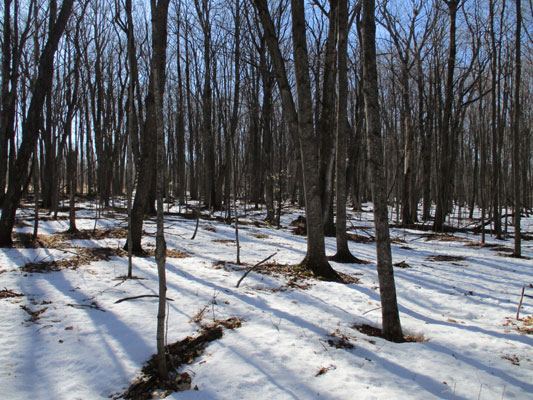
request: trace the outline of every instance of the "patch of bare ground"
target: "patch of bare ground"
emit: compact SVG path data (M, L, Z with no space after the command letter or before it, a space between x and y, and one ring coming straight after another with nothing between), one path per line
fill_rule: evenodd
M10 290L10 289L5 288L1 290L0 291L0 299L7 298L19 297L23 297L24 295L25 294L15 292L14 290Z
M128 234L126 229L117 228L117 229L83 230L72 232L67 231L49 235L38 235L36 239L33 239L32 234L26 233L14 233L14 247L23 248L51 248L58 249L73 248L72 244L66 242L69 240L80 239L91 240L114 239L126 239Z
M350 340L355 338L351 336L344 332L341 332L340 329L336 329L335 331L328 335L331 338L326 341L330 347L334 347L338 349L350 349L355 348L353 344Z
M158 373L156 355L153 355L143 368L141 374L124 393L114 398L121 398L137 400L152 399L155 392L159 398L165 398L173 392L182 391L191 389L192 380L190 376L187 372L178 372L179 368L185 365L192 364L196 358L202 354L209 343L215 340L220 339L223 335L223 329L234 329L240 327L242 322L239 318L234 317L224 320L217 320L201 327L198 335L193 337L189 336L178 342L168 345L166 350L166 359L170 374L170 379L165 381L161 380ZM195 390L199 389L195 386Z
M421 236L427 241L434 240L446 242L462 242L467 243L471 242L471 240L467 238L445 233L426 233Z
M502 325L506 327L512 328L517 331L521 334L528 335L533 335L533 315L531 315L518 319L516 323L514 318L507 317L506 322ZM511 331L507 328L504 333L508 333Z
M466 243L465 242L465 246L473 247L488 248L493 248L499 246L498 244L490 243L484 243L477 241L471 241Z
M74 257L67 258L59 260L35 262L26 263L21 269L25 272L30 273L47 273L64 269L75 269L81 266L89 264L94 261L99 261L103 260L108 261L112 256L121 257L127 254L124 250L118 248L102 247L97 248L80 248L76 250Z
M347 233L347 236L348 240L358 243L371 243L375 241L375 238L371 236L365 236L354 233Z
M500 257L515 258L523 259L528 260L532 259L531 258L526 256L521 255L519 256L515 255L513 250L513 253L497 253L496 255Z
M425 259L426 261L445 262L463 261L466 260L466 257L462 256L442 255L433 255L435 256L430 256Z
M361 324L359 325L354 325L353 328L366 335L369 336L384 338L383 334L381 329L367 324ZM428 342L429 340L420 335L405 335L403 342Z
M400 261L393 264L393 266L398 268L407 269L412 268L409 264L404 261Z
M520 366L520 360L518 356L516 355L506 355L508 354L504 355L503 354L502 359L504 359L509 361L514 365Z
M283 277L287 279L287 284L281 287L279 290L283 290L286 288L296 288L304 290L309 288L311 281L322 280L318 277L315 277L312 271L300 265L284 264L280 264L276 262L264 263L254 268L253 271L260 274L278 278ZM218 261L212 264L215 269L223 269L227 271L246 271L253 265L246 263L241 263L241 265L235 265L234 263L227 261ZM357 284L361 281L354 275L351 275L340 272L337 272L345 284Z
M48 307L40 308L42 309L33 310L28 307L29 306L24 305L20 305L20 307L30 315L30 318L26 321L35 323L39 320L41 315L48 309ZM48 304L50 303L45 303Z
M225 244L232 245L236 243L236 241L232 239L213 239L212 242Z
M171 249L167 248L166 257L169 258L173 258L177 259L190 257L190 255L177 249ZM150 249L145 252L147 256L151 257L155 257L155 249Z

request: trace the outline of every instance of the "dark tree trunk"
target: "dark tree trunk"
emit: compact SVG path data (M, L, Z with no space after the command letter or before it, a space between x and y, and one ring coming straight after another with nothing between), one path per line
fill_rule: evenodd
M443 0L447 5L449 9L450 20L449 49L446 81L444 107L442 125L440 132L441 139L440 144L440 164L438 174L437 198L435 218L433 229L438 232L443 230L445 218L448 212L451 196L453 184L453 172L455 157L453 150L455 139L455 134L452 128L452 118L454 94L454 73L456 57L456 14L460 0Z
M355 262L356 258L350 252L348 245L346 230L346 222L347 218L346 211L347 186L346 173L347 143L347 133L348 129L347 108L348 81L347 76L347 47L348 25L348 0L338 0L338 52L337 56L338 62L338 97L336 145L336 239L337 251L333 259L338 262Z
M25 121L22 126L22 141L19 148L12 175L11 175L6 195L4 199L2 215L0 221L0 246L11 245L12 240L11 236L14 224L16 212L23 192L28 182L28 165L36 145L42 123L42 113L45 98L52 84L53 74L54 56L72 10L73 0L64 0L58 17L50 22L50 32L46 43L39 59L38 78L32 92L32 97Z
M512 172L513 176L514 212L514 254L517 258L521 256L521 227L520 184L520 120L521 116L520 95L521 69L521 25L522 21L521 6L521 0L516 0L516 26L515 49L515 63L514 96L514 114L513 137L513 168Z
M377 267L382 308L382 331L385 338L392 341L402 341L403 337L396 296L396 292L392 262L386 198L387 196L385 175L383 166L384 162L381 133L380 113L378 99L378 80L376 60L375 33L375 0L362 0L361 34L362 38L363 88L365 103L366 128L367 136L367 145L370 167L374 208L374 222L376 234Z
M151 199L149 194L155 194L155 176L157 137L156 132L153 128L156 124L156 95L160 104L163 104L163 95L165 88L165 76L167 37L168 2L160 0L157 9L162 14L157 16L165 21L158 23L158 28L154 28L152 36L152 64L158 68L158 81L156 85L153 67L151 69L148 92L145 100L146 108L146 116L143 129L142 149L138 166L138 183L131 215L131 226L132 248L133 253L142 253L142 230L145 212L149 204L153 207L155 200L155 196ZM159 92L154 91L157 85ZM123 248L128 249L129 243ZM163 4L167 2L167 7Z
M258 12L265 32L265 36L276 74L282 101L284 115L289 125L289 131L293 134L297 131L300 147L301 161L303 172L304 190L306 205L307 231L307 254L302 262L317 275L329 280L340 280L339 276L331 267L326 259L320 192L318 146L318 141L313 128L313 112L309 74L309 66L307 50L304 5L302 0L291 0L292 27L295 71L298 97L298 114L295 106L287 76L284 62L266 0L253 0Z

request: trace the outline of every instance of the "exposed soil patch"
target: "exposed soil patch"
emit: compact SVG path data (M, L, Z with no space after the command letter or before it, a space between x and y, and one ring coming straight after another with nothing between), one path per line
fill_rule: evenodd
M127 254L124 250L118 248L102 247L96 248L78 248L74 257L51 261L31 262L26 264L21 268L23 272L34 273L48 273L53 271L57 271L68 268L71 269L75 269L81 266L90 264L91 262L104 260L108 261L112 256L121 257Z
M293 227L292 232L297 235L304 236L307 234L306 225L306 218L302 216L299 216L289 224L291 225L289 226Z
M509 361L514 365L520 366L520 361L518 357L519 356L513 355L505 355L501 358Z
M393 266L398 268L407 269L412 268L409 264L404 261L399 261L401 262L394 263Z
M515 323L515 319L510 317L506 317L506 321L503 326L515 329L521 334L529 335L533 335L533 315L532 315L521 318ZM508 333L511 331L507 328L504 333Z
M329 335L331 338L327 340L328 345L329 345L338 349L342 348L343 349L350 349L354 348L354 344L350 342L351 339L355 339L345 334L347 333L343 333L338 329L337 329Z
M353 233L347 233L347 236L348 240L358 243L371 243L375 241L375 238L371 236L365 236Z
M381 329L372 326L367 324L362 324L360 325L354 325L353 328L366 335L369 336L384 338ZM403 342L427 342L430 340L421 336L411 335L405 335Z
M30 309L29 307L25 305L21 305L20 307L30 315L30 318L26 321L31 322L37 322L40 318L41 314L43 314L48 308L49 307L45 307L41 309L35 310Z
M472 241L465 243L465 246L473 247L492 248L500 246L500 245L492 243L484 243L477 241Z
M316 278L312 271L300 265L284 264L274 263L266 263L257 267L252 271L265 275L276 277L276 278L283 277L288 280L287 287L306 289L310 287L310 283L303 283L321 279ZM235 265L230 262L223 261L219 261L213 264L215 268L222 268L228 271L233 270L244 271L250 268L252 265L244 263L239 266ZM357 284L361 281L355 276L337 272L345 284Z
M496 251L506 253L513 253L514 251L514 249L513 248L501 245L495 245L491 247L491 251Z
M220 339L223 335L223 328L230 329L234 329L241 326L241 320L235 317L224 320L216 320L212 323L203 326L200 330L199 336L191 337L187 337L180 341L167 346L167 350L166 359L171 378L167 381L162 381L159 377L157 365L156 355L153 355L142 370L140 377L136 379L128 389L119 397L127 399L143 400L152 398L153 391L158 391L159 398L164 398L173 392L187 390L191 389L191 377L186 372L182 373L177 372L180 367L187 364L191 364L195 359L201 355L209 343L215 340Z
M215 239L211 242L226 244L235 244L236 242L235 240L229 239Z
M169 258L175 258L177 259L190 257L190 255L189 254L176 249L171 249L167 248L166 257ZM146 251L146 255L150 257L155 257L155 249L150 249ZM126 255L127 257L127 252Z
M427 261L447 262L462 261L466 260L466 257L462 256L441 255L440 255L436 255L434 256L430 256L425 259Z
M256 234L252 234L250 235L258 239L265 239L270 237L266 234L260 233L254 233Z
M10 290L6 288L1 290L0 291L0 299L4 298L23 297L24 295L25 294L15 292L14 290Z
M117 239L126 239L128 234L127 229L118 228L120 229L81 230L74 232L70 232L66 231L50 235L38 235L35 241L32 237L32 234L26 233L19 233L15 232L13 235L14 241L13 246L20 248L50 248L59 249L72 248L72 245L66 241L71 240L79 239L88 240Z

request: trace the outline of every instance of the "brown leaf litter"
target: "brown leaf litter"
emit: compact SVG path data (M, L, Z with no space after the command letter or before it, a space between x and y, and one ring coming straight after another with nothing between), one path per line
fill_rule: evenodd
M433 255L435 256L430 256L425 259L426 261L445 262L462 261L466 260L466 257L462 256L444 255Z
M10 290L10 289L5 288L1 290L0 291L0 299L4 298L23 297L24 295L25 294L15 292L14 290Z
M223 335L223 328L230 329L234 329L241 326L241 319L234 317L223 320L216 320L209 324L202 326L197 336L193 337L189 336L182 340L167 346L166 357L167 364L171 378L165 381L160 380L157 365L157 356L155 353L143 368L141 374L122 395L115 398L121 398L139 400L143 400L152 398L152 394L157 391L159 398L165 398L173 392L187 390L191 389L191 378L189 374L185 372L181 373L177 370L184 365L192 364L196 358L202 354L209 343L215 340L220 339Z
M310 282L320 280L318 277L315 277L312 271L300 265L286 264L280 264L276 262L260 264L252 271L260 274L270 276L277 278L283 277L287 279L288 282L279 289L273 289L273 291L286 290L286 288L295 288L304 290L311 287ZM241 265L236 265L229 261L225 261L221 260L213 263L213 267L217 269L223 269L227 271L247 271L252 265L245 263L241 263ZM354 275L349 275L337 271L345 284L357 284L361 281Z
M357 324L352 327L365 335L370 336L384 338L383 334L381 329L367 324ZM427 342L430 340L418 335L404 335L403 342Z

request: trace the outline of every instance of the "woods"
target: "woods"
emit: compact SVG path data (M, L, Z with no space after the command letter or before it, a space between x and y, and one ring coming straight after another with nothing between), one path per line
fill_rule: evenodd
M321 280L339 282L344 279L330 264L358 262L348 247L347 210L361 212L363 203L372 202L384 338L393 341L403 341L391 252L390 225L442 232L466 229L499 238L514 238L513 257L522 256L521 219L533 214L533 0L288 0L163 0L144 2L125 0L72 1L4 0L1 8L0 165L0 247L12 246L16 212L23 201L35 203L35 239L40 211L54 218L69 199L70 232L76 232L76 201L93 200L97 203L96 215L114 209L116 199L128 198L128 237L124 249L137 256L148 254L142 243L145 219L158 216L156 258L159 277L158 337L159 373L167 378L164 343L166 247L163 226L166 205L177 205L181 214L223 212L226 224L235 224L238 239L238 210L266 210L265 224L279 228L284 205L301 207L305 213L306 252L299 264ZM328 260L325 243L325 237L336 236L336 253ZM132 277L131 257L128 276Z

